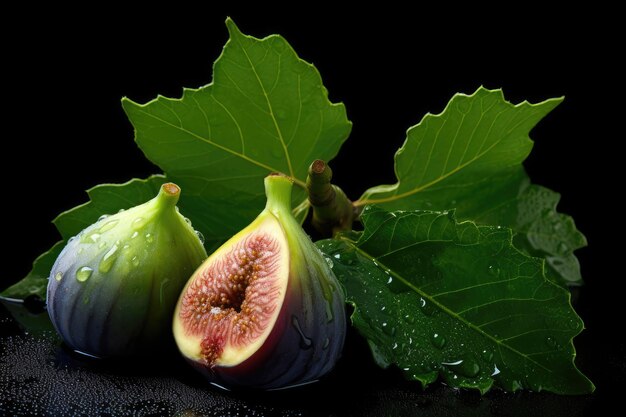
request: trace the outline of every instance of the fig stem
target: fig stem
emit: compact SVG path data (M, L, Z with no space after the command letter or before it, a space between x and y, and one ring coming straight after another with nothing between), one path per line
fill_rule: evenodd
M266 208L277 216L281 216L285 213L291 214L291 197L293 184L293 180L289 177L279 174L270 174L264 180L266 196L267 198Z
M164 208L167 207L172 207L176 205L179 199L181 190L180 187L173 183L169 182L162 185L158 194L156 198L158 205Z
M341 188L331 184L332 174L331 168L322 160L317 159L310 165L306 184L310 202L313 208L313 213L312 224L319 232L326 236L332 236L339 232L352 229L352 225L356 215L355 210L351 202Z

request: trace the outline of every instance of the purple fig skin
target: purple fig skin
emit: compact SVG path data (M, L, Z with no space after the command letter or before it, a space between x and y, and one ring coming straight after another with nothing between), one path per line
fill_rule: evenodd
M173 183L163 185L157 197L143 204L101 219L70 240L53 265L47 288L47 311L55 328L66 344L78 352L97 357L116 357L154 351L170 339L169 325L180 291L191 273L207 257L204 247L193 229L176 209L180 188Z
M320 251L314 245L291 214L291 180L281 176L271 176L266 179L267 207L252 224L235 236L201 265L191 278L181 295L174 318L174 334L180 350L184 357L211 382L226 388L280 389L309 383L317 380L332 370L341 354L346 332L346 322L343 290ZM266 338L255 351L247 356L243 355L237 363L222 363L218 354L216 358L203 357L198 344L211 338L211 334L191 335L186 329L182 313L185 309L183 301L191 295L185 293L199 286L191 284L206 275L208 269L220 264L219 259L227 259L231 250L253 233L269 234L268 239L275 238L284 243L280 262L285 263L285 276L276 276L277 280L287 280L284 291L277 303L282 303L275 320L263 333ZM251 297L254 290L246 290L246 297ZM221 348L230 349L226 341ZM209 309L218 307L211 305Z

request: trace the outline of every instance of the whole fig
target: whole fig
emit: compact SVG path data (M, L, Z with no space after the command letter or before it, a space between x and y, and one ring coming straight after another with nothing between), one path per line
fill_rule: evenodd
M265 389L277 389L314 381L331 370L339 357L344 343L346 323L343 291L324 258L293 216L291 210L292 180L282 175L269 175L265 180L267 206L254 221L224 244L197 269L185 287L178 302L174 316L173 331L180 352L213 383L228 387L251 387Z
M143 204L110 216L105 216L70 240L53 265L47 290L47 309L52 322L67 345L80 352L100 357L129 355L145 348L147 353L171 335L170 328L172 314L181 289L191 274L207 256L200 238L176 207L181 188L172 183L165 183L155 198Z

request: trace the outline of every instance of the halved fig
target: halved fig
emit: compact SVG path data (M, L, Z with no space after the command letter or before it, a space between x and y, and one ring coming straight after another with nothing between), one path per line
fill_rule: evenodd
M343 291L322 255L302 229L291 213L291 179L280 175L270 175L265 180L267 206L252 223L230 239L204 262L191 277L180 296L174 315L173 331L180 352L211 381L226 387L245 386L266 389L275 389L314 381L332 369L340 355L344 342L346 326Z

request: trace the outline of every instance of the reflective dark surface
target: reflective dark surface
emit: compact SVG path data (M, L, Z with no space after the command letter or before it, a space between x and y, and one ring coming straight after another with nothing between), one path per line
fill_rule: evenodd
M133 358L122 360L97 360L72 352L62 344L52 329L45 312L34 314L21 305L2 303L0 311L0 415L32 416L37 415L63 416L78 415L101 416L400 416L481 416L485 415L518 416L548 415L555 416L580 416L594 414L601 404L606 405L611 391L616 391L623 382L624 361L619 351L606 351L600 356L594 353L589 338L581 338L578 344L581 366L593 379L599 388L594 395L572 397L530 392L504 393L495 389L483 397L473 391L456 390L437 383L423 391L418 384L404 381L396 369L380 370L373 364L366 346L356 334L350 333L344 355L337 368L329 377L317 383L294 389L272 392L225 392L208 384L173 351L167 351L144 358ZM30 332L23 331L23 323L28 323Z

